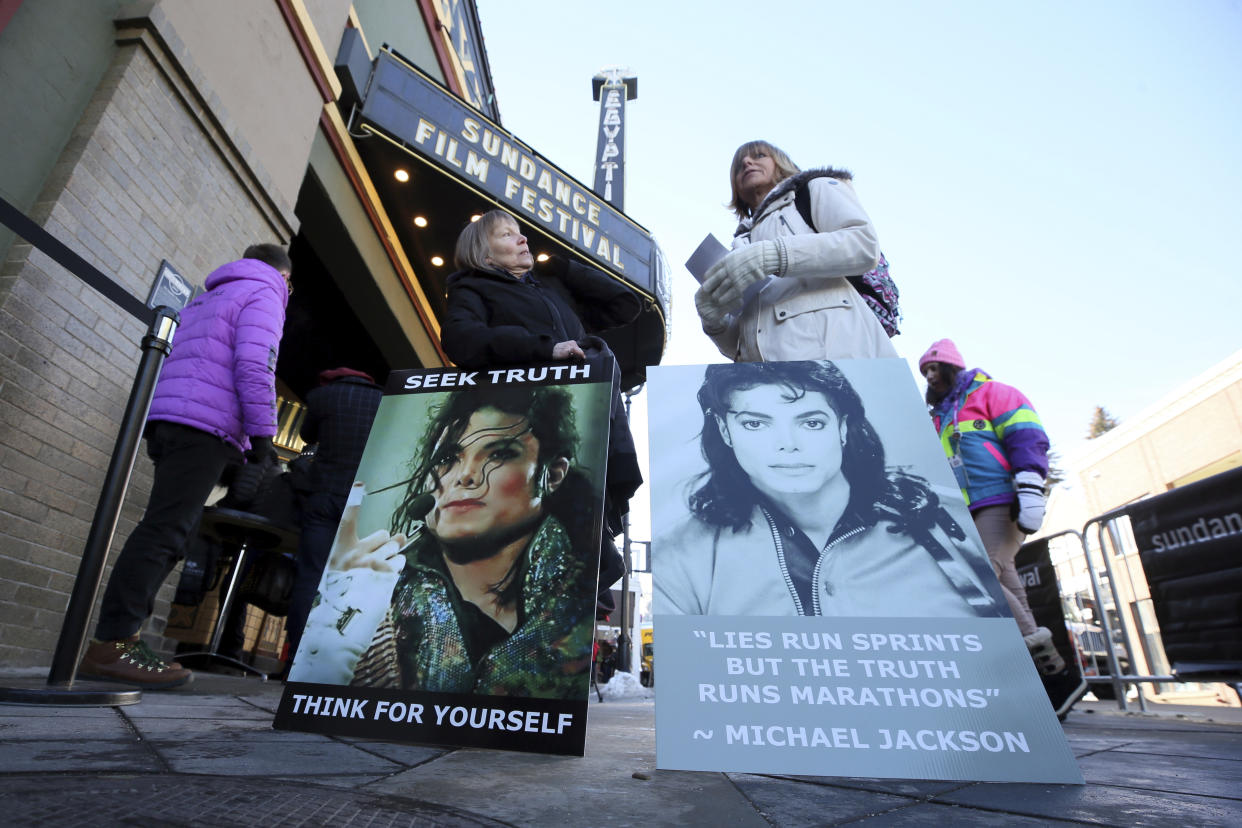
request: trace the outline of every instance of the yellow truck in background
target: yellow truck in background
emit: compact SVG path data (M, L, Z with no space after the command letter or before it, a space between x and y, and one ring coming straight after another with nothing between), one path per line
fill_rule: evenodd
M653 636L653 624L643 624L640 629L641 641L640 681L643 686L654 686Z

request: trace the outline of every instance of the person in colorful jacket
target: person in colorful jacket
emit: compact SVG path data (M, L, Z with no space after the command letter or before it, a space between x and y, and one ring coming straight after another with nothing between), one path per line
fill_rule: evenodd
M1049 628L1036 625L1014 562L1025 536L1037 532L1044 519L1049 440L1031 403L1018 389L994 380L980 369L965 370L965 361L952 340L942 339L932 344L918 363L927 384L926 396L933 423L1019 628L1041 672L1050 675L1062 671L1066 666L1053 645Z
M586 698L594 627L596 537L591 502L597 491L583 472L572 465L577 440L571 396L562 387L517 385L455 391L440 405L424 433L403 497L388 527L359 538L358 517L365 487L355 483L315 606L311 612L290 675L290 681L389 687L424 691L553 698Z
M180 323L154 392L146 426L147 452L154 462L154 475L146 513L126 541L114 565L101 604L95 637L88 645L77 674L81 677L117 681L151 689L179 686L193 679L189 670L160 659L139 637L139 629L152 612L157 590L179 560L211 490L228 464L265 461L273 454L272 439L277 432L275 369L291 284L292 263L284 248L274 244L257 244L246 249L242 258L214 270L205 281L206 291L180 311Z
M655 542L652 553L658 567L652 608L656 614L945 617L1002 616L1004 604L981 549L969 541L947 506L966 516L953 491L938 492L926 479L886 466L884 445L867 416L861 397L836 365L825 360L707 366L697 398L704 415L700 446L708 465L689 498L690 518Z
M855 193L850 172L831 168L802 172L782 150L765 141L751 141L738 148L730 166L731 206L739 219L732 251L708 270L695 298L703 329L724 356L739 362L827 359L895 358L897 354L882 325L846 277L862 275L876 267L880 252L876 230ZM797 187L808 187L813 227L805 221L795 204Z

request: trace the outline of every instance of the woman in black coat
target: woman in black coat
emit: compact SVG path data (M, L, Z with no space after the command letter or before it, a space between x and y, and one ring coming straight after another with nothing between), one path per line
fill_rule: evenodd
M471 370L544 361L584 360L583 338L633 321L642 309L639 297L625 285L594 268L556 256L541 266L538 278L533 273L534 259L515 219L504 210L493 210L465 228L457 241L455 259L458 270L447 281L447 319L441 333L444 350L457 365Z
M455 364L465 369L483 369L551 362L584 360L589 355L613 355L605 342L594 334L627 324L637 318L642 307L639 297L622 282L592 267L554 255L534 275L534 258L514 216L497 208L464 228L457 241L454 261L459 270L447 279L447 316L441 331L442 347ZM600 577L601 589L609 587L623 573L623 565L611 538L620 533L630 497L643 482L617 382L614 378L606 487L605 515L607 528L603 538Z

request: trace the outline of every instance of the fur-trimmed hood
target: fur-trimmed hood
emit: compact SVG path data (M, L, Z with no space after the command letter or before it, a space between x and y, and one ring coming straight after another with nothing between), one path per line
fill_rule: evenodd
M852 173L848 170L827 166L802 171L781 181L768 194L750 216L741 220L734 234L736 236L749 231L758 217L763 216L768 207L803 183L819 177L829 177L848 182L853 180Z

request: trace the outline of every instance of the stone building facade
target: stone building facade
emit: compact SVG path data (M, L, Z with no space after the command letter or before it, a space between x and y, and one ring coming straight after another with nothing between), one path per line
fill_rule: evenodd
M283 414L277 444L296 454L300 401L321 369L349 365L383 378L390 370L447 365L438 337L452 239L472 215L503 204L503 196L472 185L352 122L380 53L422 79L424 100L408 103L464 112L504 136L476 9L472 0L91 0L9 0L0 8L0 196L140 302L146 300L163 261L194 284L257 241L289 245L295 281L276 373ZM0 666L43 666L50 662L141 352L146 325L7 228L0 227L0 573ZM664 343L664 294L635 274L645 313L614 347L628 376L641 377L643 365L658 361ZM141 516L152 483L150 462L139 456L108 562ZM144 636L166 653L174 643L163 637L176 576L163 586ZM531 245L591 259L553 230L530 227ZM611 220L650 252L650 234L618 211ZM393 165L409 169L408 187L393 184Z
M27 210L28 215L135 296L145 299L160 260L174 261L186 273L206 274L216 265L236 258L251 239L289 243L297 224L292 208L298 182L242 138L246 127L231 116L178 32L195 24L189 4L153 4L143 16L124 17L118 7L110 60ZM8 247L0 277L0 486L0 564L6 572L0 587L0 664L42 664L53 649L137 365L145 324L106 300L31 245L18 240ZM60 52L51 22L70 23L79 3L24 3L0 35L0 51L12 40L40 43L51 55ZM140 516L150 485L150 466L144 461L135 472L118 530L118 545ZM315 126L316 93L302 78L301 119L282 113L303 128L287 130L291 148L306 154ZM265 27L285 27L277 7L251 10ZM91 81L84 73L73 78L72 90L45 89L43 94L70 97ZM256 42L252 71L267 74L268 62ZM289 38L284 38L285 62L301 62ZM278 182L268 170L274 165L287 179ZM5 165L23 161L10 155Z

